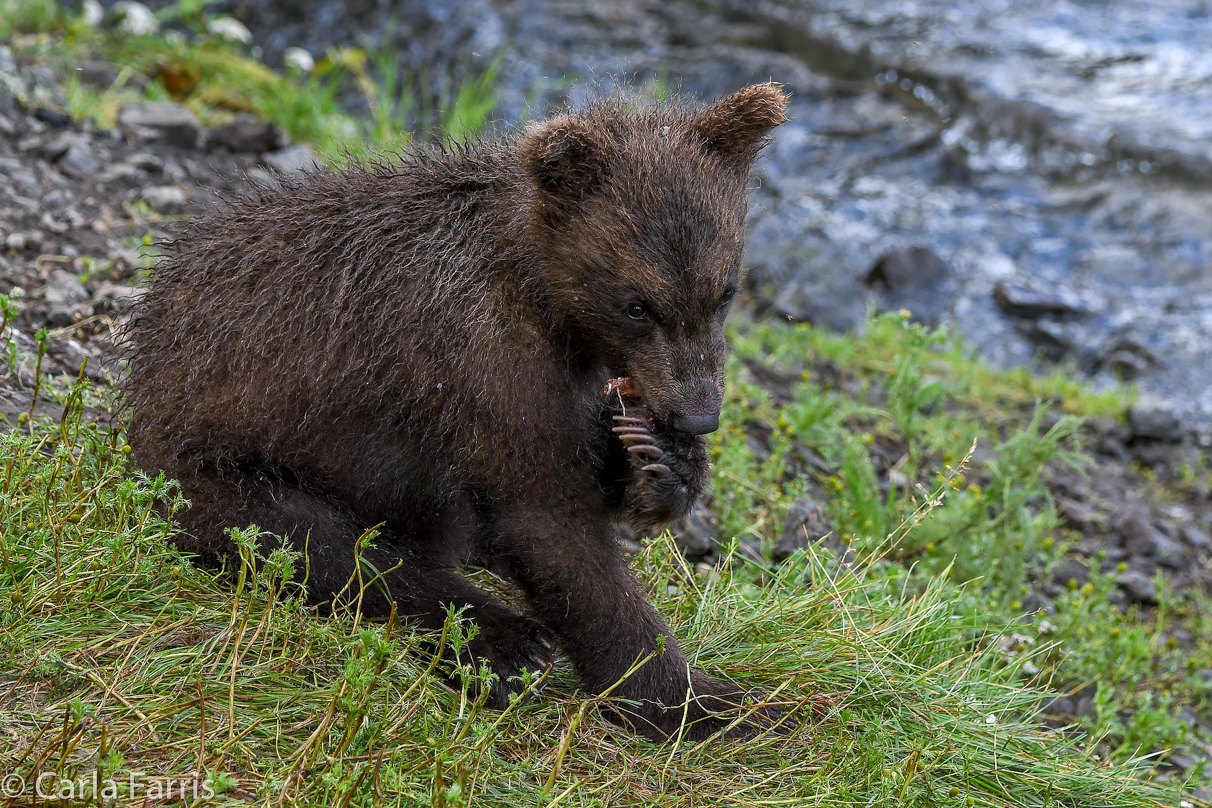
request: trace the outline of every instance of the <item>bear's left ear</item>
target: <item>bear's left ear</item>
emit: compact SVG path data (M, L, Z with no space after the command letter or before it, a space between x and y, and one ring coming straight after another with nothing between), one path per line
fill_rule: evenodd
M518 152L521 165L551 199L564 203L571 203L581 200L597 183L605 166L606 149L594 131L582 121L570 116L561 116L533 127L519 141Z
M747 87L716 102L694 115L691 121L691 129L700 136L708 150L747 170L765 143L767 135L777 126L787 121L787 97L779 84L770 82Z

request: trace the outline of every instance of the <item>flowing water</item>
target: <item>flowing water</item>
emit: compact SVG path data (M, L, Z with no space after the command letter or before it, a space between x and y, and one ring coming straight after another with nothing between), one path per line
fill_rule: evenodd
M1212 8L1207 0L1044 1L791 0L588 0L410 0L295 3L284 0L240 0L228 8L250 25L271 62L287 47L302 45L319 55L328 44L387 44L411 71L438 77L501 54L502 116L515 121L531 105L575 101L592 87L657 80L709 98L751 82L775 78L792 90L792 122L780 129L756 172L749 255L753 292L774 314L845 328L860 325L867 305L907 307L924 320L949 322L992 363L1064 362L1097 384L1127 378L1140 388L1143 406L1167 412L1204 433L1212 424L1212 320ZM883 285L871 282L871 270L886 256Z

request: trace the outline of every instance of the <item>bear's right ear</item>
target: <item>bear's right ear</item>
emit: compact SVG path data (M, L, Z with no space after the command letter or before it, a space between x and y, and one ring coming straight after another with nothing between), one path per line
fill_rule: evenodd
M568 203L579 201L594 187L601 175L605 162L605 149L586 125L571 116L562 116L534 126L519 141L519 156L522 166L544 192L554 199Z
M708 150L746 170L756 157L771 130L787 121L787 95L778 83L769 82L764 84L752 85L718 101L697 113L691 121L691 127L700 137Z

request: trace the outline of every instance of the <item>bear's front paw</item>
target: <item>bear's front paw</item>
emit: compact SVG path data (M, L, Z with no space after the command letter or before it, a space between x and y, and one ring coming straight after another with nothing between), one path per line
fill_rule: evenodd
M627 503L636 528L653 528L679 518L689 511L706 484L708 463L703 441L699 436L676 433L666 434L640 409L629 414L613 416L616 425L612 431L618 434L631 460L634 476L627 495Z
M652 740L660 742L679 735L687 740L697 742L717 736L731 740L749 740L767 732L785 736L795 729L795 724L780 704L768 703L760 691L710 677L698 670L692 670L689 685L681 698L666 700L668 704L646 700L634 701L618 700L607 710L607 717Z
M481 608L473 618L478 625L479 631L466 647L471 653L471 659L459 657L450 661L469 663L478 671L481 662L486 662L495 677L488 689L486 702L489 707L504 710L509 704L511 694L523 694L525 672L530 672L534 680L545 674L553 666L557 640L549 630L535 621L504 609ZM451 676L451 685L458 687L458 676Z

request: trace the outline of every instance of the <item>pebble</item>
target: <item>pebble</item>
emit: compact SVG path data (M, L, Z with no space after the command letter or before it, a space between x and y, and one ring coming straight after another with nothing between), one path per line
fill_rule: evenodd
M1117 575L1116 584L1134 601L1146 604L1157 603L1156 590L1152 577L1138 570L1129 570Z
M945 286L952 273L950 267L930 249L922 246L915 246L890 252L881 257L864 278L867 286L881 292L880 310L908 310L915 321L936 325L946 312L948 297Z
M206 135L207 148L223 148L234 153L262 153L280 149L288 146L288 139L283 131L270 121L260 120L250 115L241 113L230 123L212 129Z
M171 102L137 102L123 105L120 109L117 118L120 127L135 139L161 139L172 145L184 148L196 148L199 136L199 122L193 112L183 105Z
M1203 550L1212 545L1212 537L1209 537L1208 533L1193 525L1188 525L1183 528L1181 532L1181 536L1189 545L1198 550Z
M1184 433L1183 425L1175 414L1164 408L1146 405L1142 407L1134 406L1128 410L1128 422L1134 437L1171 442L1176 442L1182 440Z
M781 535L772 555L774 561L781 563L798 550L807 548L810 541L817 541L833 532L833 528L822 505L808 497L797 497L788 509Z
M695 504L690 513L671 527L671 531L679 548L686 557L692 560L697 560L715 551L717 546L716 541L717 529L714 514L700 502Z
M1152 525L1149 510L1143 506L1130 506L1118 513L1115 519L1115 528L1121 537L1128 552L1136 556L1153 556L1162 537Z
M993 294L994 299L1001 308L1008 313L1019 317L1032 318L1049 314L1056 315L1084 315L1093 313L1101 308L1099 302L1092 298L1079 295L1060 286L1045 287L1031 282L1023 281L1001 281L996 284Z
M118 22L118 27L125 32L138 36L144 36L156 33L160 26L152 11L144 4L127 0L123 0L113 5L112 10Z
M283 174L292 174L315 170L320 161L319 157L310 146L304 144L291 146L266 153L263 157L264 163L269 167Z
M188 197L182 189L176 186L165 185L163 186L150 186L141 190L140 197L145 201L156 211L163 214L177 214L183 212L188 203Z

